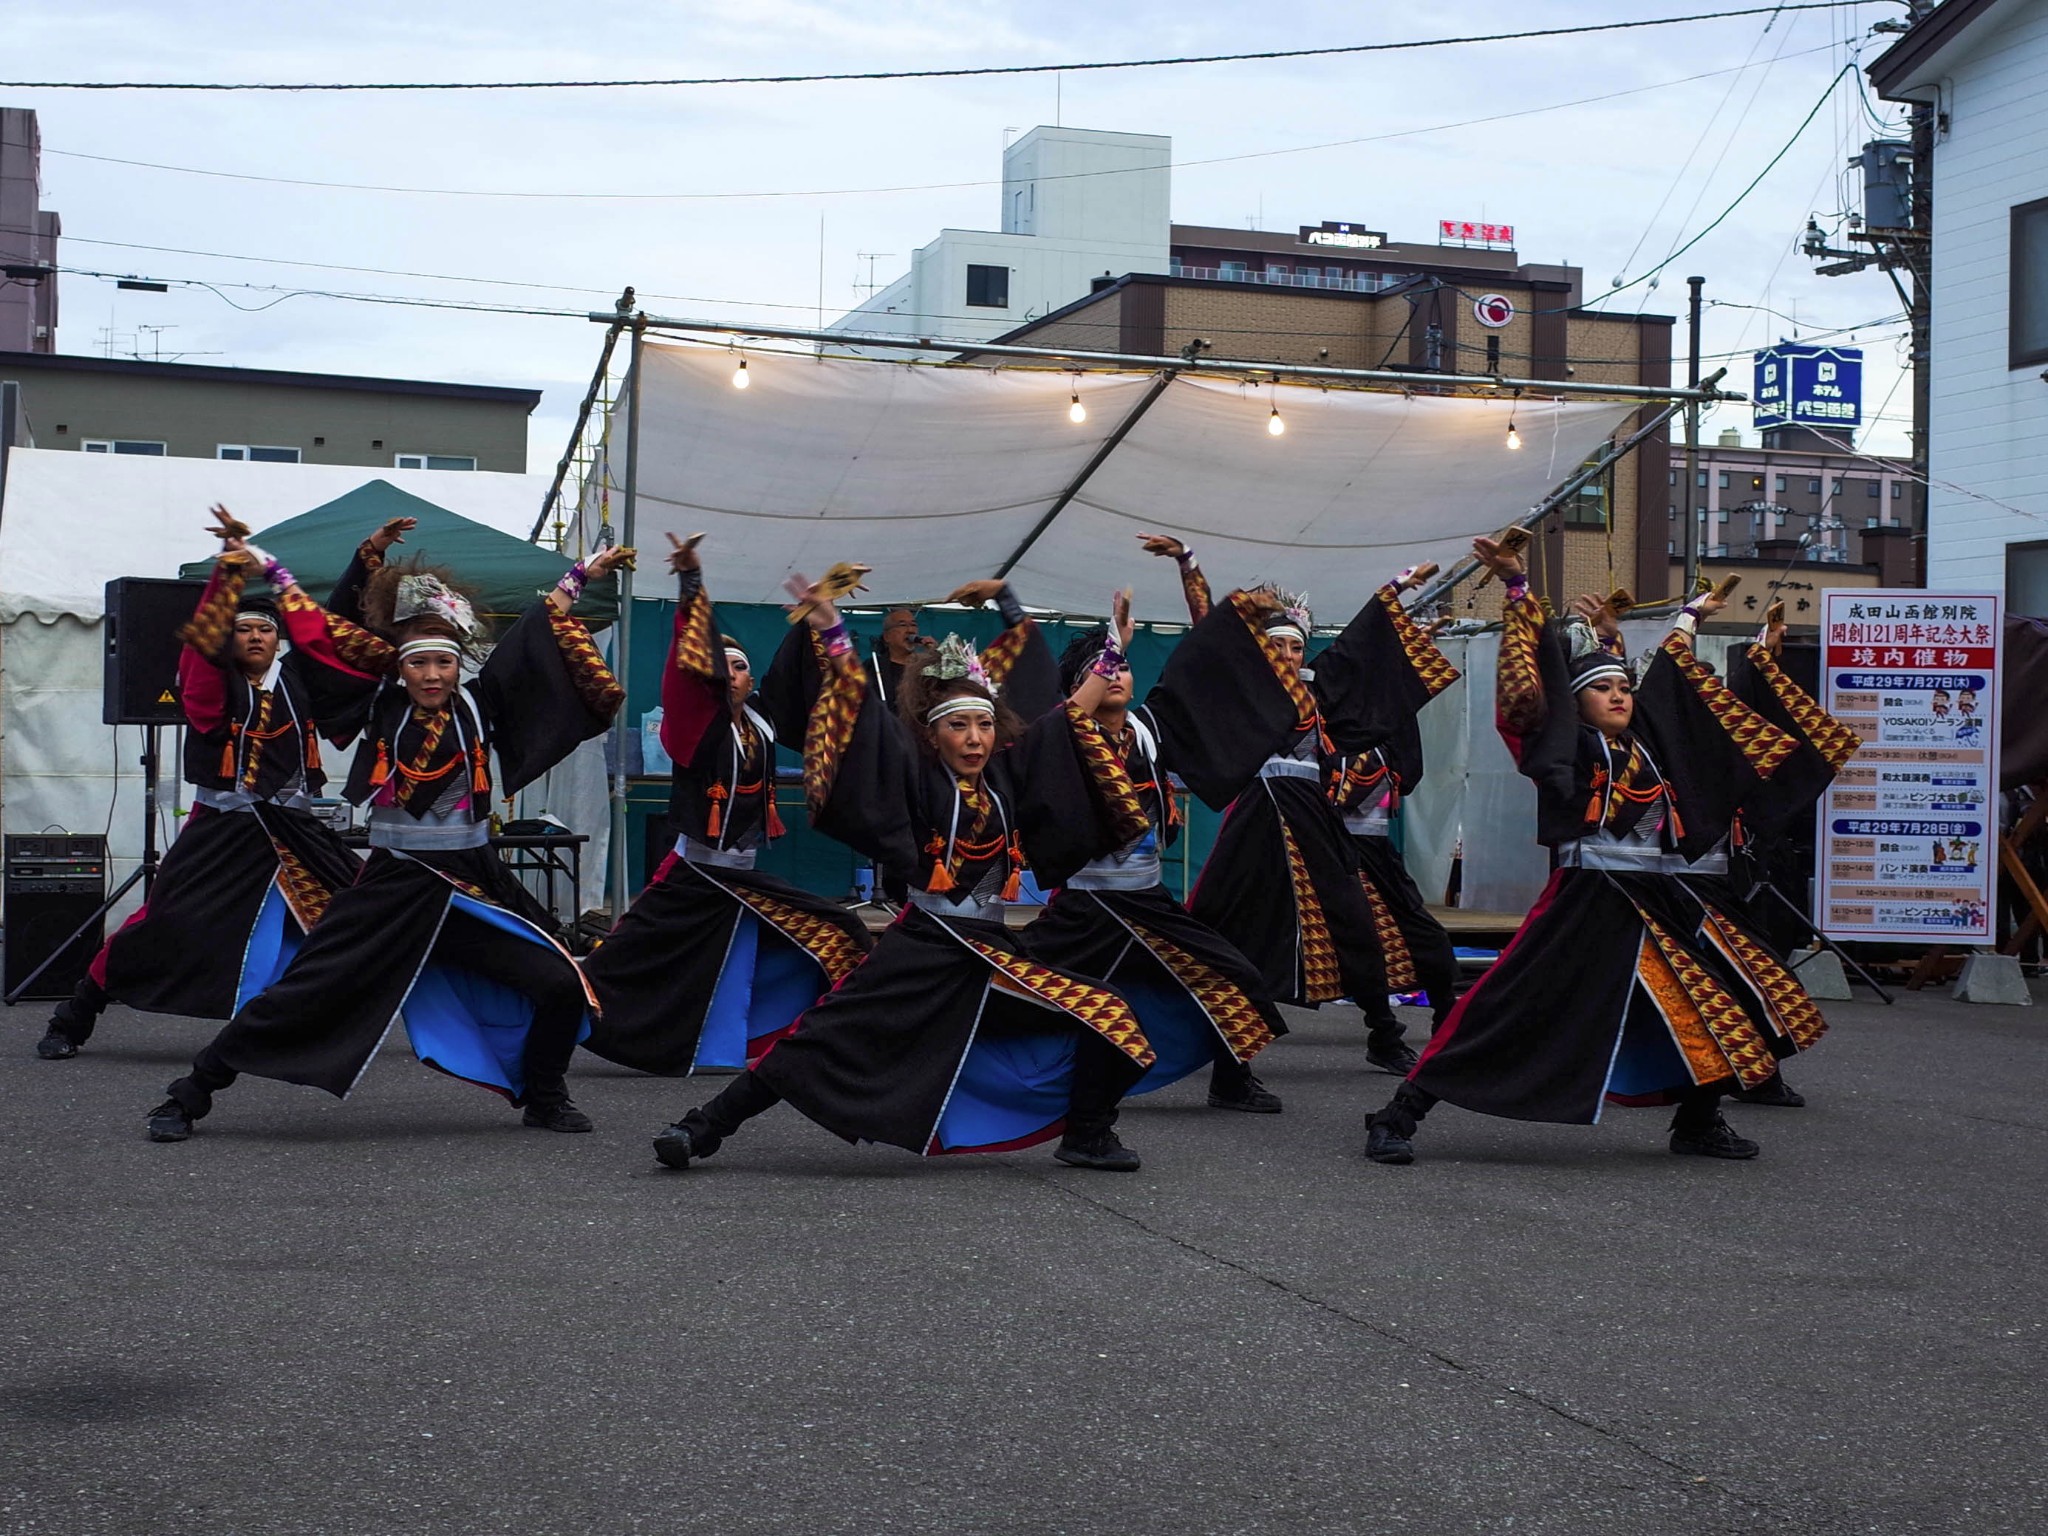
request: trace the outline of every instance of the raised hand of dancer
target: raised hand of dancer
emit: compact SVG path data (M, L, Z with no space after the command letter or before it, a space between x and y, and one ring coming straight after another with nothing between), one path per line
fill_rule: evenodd
M1481 535L1473 540L1472 551L1475 558L1490 571L1504 580L1524 576L1526 568L1522 556L1518 551L1508 548L1503 542Z
M1394 580L1397 591L1415 590L1421 588L1438 573L1440 566L1435 562L1425 562L1404 572Z
M1127 655L1134 634L1135 626L1131 613L1133 590L1128 587L1114 592L1112 600L1112 619L1119 642L1120 649Z
M954 590L945 600L950 603L959 603L971 607L979 607L993 600L1000 594L1006 583L1002 578L987 578L966 583Z
M1187 545L1180 539L1172 535L1140 534L1136 536L1146 552L1156 556L1180 560L1188 553Z
M412 517L395 517L387 521L370 536L367 542L378 555L383 555L395 544L405 542L404 535L417 527L419 519Z
M221 541L224 553L242 553L252 530L229 512L223 504L215 504L210 511L216 522L207 526L206 531Z
M706 535L700 532L691 535L686 539L680 539L672 533L666 535L671 546L667 559L668 569L678 576L701 567L701 561L696 548Z
M1583 619L1594 628L1603 639L1612 639L1620 635L1619 623L1611 607L1604 600L1585 594L1573 598L1569 606L1572 613Z

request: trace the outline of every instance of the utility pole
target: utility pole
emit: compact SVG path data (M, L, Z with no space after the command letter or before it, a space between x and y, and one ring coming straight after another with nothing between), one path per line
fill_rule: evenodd
M1696 399L1688 402L1685 413L1685 474L1684 583L1682 596L1689 600L1698 579L1701 548L1701 514L1697 492L1700 405ZM1688 388L1697 391L1700 383L1702 296L1704 277L1688 277Z
M1910 440L1920 577L1924 581L1931 402L1931 241L1933 206L1933 154L1938 112L1932 103L1909 104L1907 141L1873 140L1851 164L1863 170L1864 208L1861 217L1852 217L1846 239L1863 249L1832 248L1815 220L1810 219L1801 246L1803 254L1828 262L1815 268L1817 276L1838 276L1878 267L1889 277L1909 318L1912 391ZM1882 21L1873 25L1873 33L1905 33L1935 10L1934 0L1907 0L1910 22ZM1901 165L1906 173L1902 188L1896 171Z

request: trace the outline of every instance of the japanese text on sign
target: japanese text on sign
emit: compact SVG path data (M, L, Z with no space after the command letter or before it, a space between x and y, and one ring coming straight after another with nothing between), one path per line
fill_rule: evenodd
M1862 746L1833 782L1818 808L1817 924L1828 936L1967 944L1993 940L1997 865L1997 722L2001 700L2000 599L1994 595L1880 591L1829 591L1822 596L1822 704L1861 737Z

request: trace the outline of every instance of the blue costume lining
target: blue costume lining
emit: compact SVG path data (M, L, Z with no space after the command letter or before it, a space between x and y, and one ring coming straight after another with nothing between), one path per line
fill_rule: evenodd
M523 993L478 973L430 964L424 966L402 1004L402 1014L415 1056L424 1064L520 1100L525 1092L523 1057L534 1005ZM554 950L553 946L524 921L496 907L459 893L452 895L449 911L462 913L523 940ZM589 1035L591 1025L587 1007L578 1028L578 1042Z

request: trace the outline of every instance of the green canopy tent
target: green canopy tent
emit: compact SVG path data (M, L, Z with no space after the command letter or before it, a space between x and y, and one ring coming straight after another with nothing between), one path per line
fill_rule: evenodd
M342 575L361 540L391 518L414 517L419 524L393 552L393 559L421 558L453 570L474 593L478 613L496 626L522 611L553 586L571 563L567 558L453 512L378 479L305 513L258 531L257 543L291 570L308 593L323 599ZM609 624L617 617L617 582L591 583L576 608L577 615L594 626ZM212 567L211 559L184 564L181 575L204 578Z

